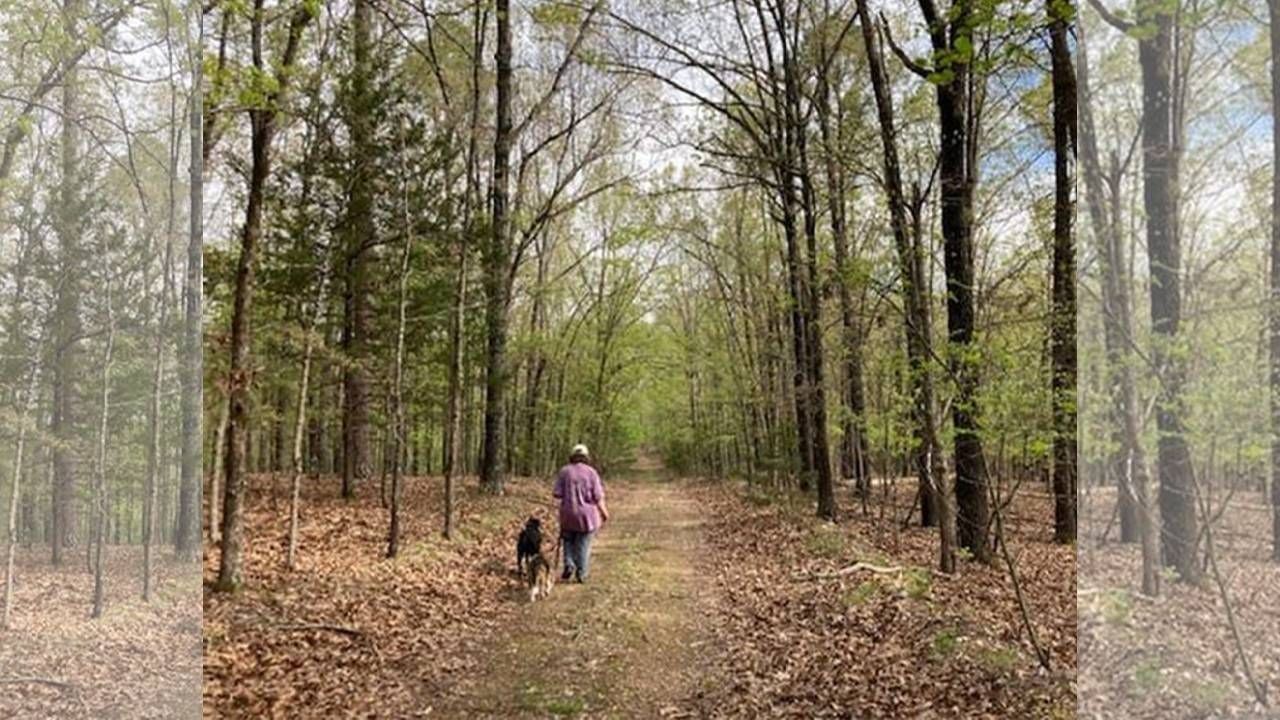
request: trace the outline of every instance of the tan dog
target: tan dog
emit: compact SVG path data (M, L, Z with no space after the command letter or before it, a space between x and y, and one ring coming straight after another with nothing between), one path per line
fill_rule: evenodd
M531 603L540 598L546 598L550 595L554 582L554 575L550 564L542 553L538 553L527 561L527 580L529 588L529 598Z

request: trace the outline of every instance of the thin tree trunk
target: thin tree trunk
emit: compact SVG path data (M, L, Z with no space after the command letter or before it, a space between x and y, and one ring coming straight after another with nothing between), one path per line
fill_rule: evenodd
M251 317L259 242L262 232L262 219L265 190L271 169L271 147L277 128L280 100L289 87L290 75L303 31L312 18L310 9L304 4L292 16L285 48L278 66L276 88L264 101L264 107L250 111L252 153L245 221L241 236L241 248L236 275L233 303L229 384L230 404L223 523L223 542L216 591L232 591L241 584L241 558L243 537L241 510L244 488L247 442L250 420L249 404L252 381L251 336ZM263 0L255 0L252 24L253 64L260 73L266 69L263 47L266 14Z
M866 0L857 0L860 22L877 108L885 173L886 192L902 284L905 331L917 448L915 459L921 502L921 521L923 526L939 525L941 535L940 570L954 573L955 561L954 518L949 516L951 509L949 484L943 474L934 472L936 466L941 466L940 445L937 439L934 392L930 365L932 334L927 281L924 271L921 222L917 212L910 224L898 152L894 106L878 34Z
M303 454L303 436L307 421L308 403L316 334L324 315L325 301L330 277L329 264L329 255L326 251L313 300L311 321L305 335L303 359L298 395L297 414L294 428L291 464L292 469L289 538L286 560L286 567L290 570L296 569L296 558L301 480L304 473Z
M865 475L865 405L862 380L862 337L855 314L849 283L849 244L845 206L845 181L840 154L840 115L837 111L836 128L833 123L828 73L830 66L829 49L823 41L817 75L817 108L827 183L827 201L835 264L835 275L843 334L844 357L842 362L844 411L842 420L843 440L840 456L841 477L855 479L859 495L865 504L870 488L869 478ZM829 2L825 12L830 13Z
M110 405L110 378L116 330L112 304L110 281L106 286L107 342L102 368L101 410L98 431L98 443L95 466L96 495L95 546L93 567L94 581L93 603L91 617L100 618L104 609L105 595L103 568L105 551L106 527L108 519L108 499L106 474L108 429Z
M1145 497L1148 475L1139 432L1137 397L1132 367L1132 308L1126 271L1128 264L1124 235L1120 226L1121 194L1126 163L1113 156L1113 166L1104 180L1093 119L1085 28L1077 23L1079 116L1081 140L1081 160L1090 222L1100 246L1104 339L1109 385L1114 401L1112 412L1112 440L1116 449L1109 463L1118 485L1118 500L1122 542L1131 543L1141 540L1143 518L1149 511L1138 502L1139 495ZM1155 585L1149 585L1149 594L1155 595Z
M1272 516L1273 546L1272 550L1273 560L1280 564L1280 0L1270 0L1268 4L1270 20L1270 34L1272 67L1273 145L1272 210L1270 262L1269 352L1270 360L1269 376L1270 386L1271 431L1272 435L1270 497Z
M142 598L148 603L151 598L153 574L153 548L157 541L155 530L157 497L163 460L161 449L161 396L163 389L166 337L169 315L169 301L174 296L173 253L177 214L177 193L176 186L180 149L178 143L178 116L175 99L171 99L170 157L167 220L164 237L164 247L161 253L162 290L157 300L157 311L154 341L152 392L149 410L149 427L147 473L144 503L143 528L143 559Z
M13 479L8 516L8 537L4 607L3 615L0 619L0 629L9 629L12 610L15 560L15 556L18 543L18 505L20 493L28 420L39 383L40 365L37 353L33 352L33 360L27 387L21 402L13 469Z
M403 480L402 450L405 443L406 425L403 392L405 341L408 306L408 285L413 238L412 221L409 205L409 179L404 152L402 146L401 163L403 189L403 230L405 237L400 266L396 349L392 395L392 480L388 545L386 556L394 559L398 554L401 531L400 515Z
M181 477L175 552L180 558L194 559L200 544L199 526L202 452L201 422L203 403L202 297L203 287L203 138L202 133L203 103L202 62L194 62L190 114L190 225L184 293L185 310L184 345L182 356L182 424ZM199 26L197 48L203 48L203 15L196 17Z
M213 466L210 479L209 520L210 542L217 543L221 541L221 530L220 513L222 494L220 490L220 482L224 473L224 462L227 450L227 431L229 423L230 399L224 399L219 402L220 410L213 451Z
M783 20L783 14L775 14L782 55L785 98L783 115L788 137L785 174L789 183L798 178L800 187L799 202L806 245L803 264L807 275L802 305L805 315L805 336L809 398L807 403L811 419L813 472L817 481L817 516L829 520L837 520L838 510L835 498L827 426L824 347L822 325L820 284L818 274L817 223L817 207L807 148L807 135L801 103L802 81L797 54L802 50L791 45L791 31Z
M457 243L457 270L449 333L448 396L442 446L442 469L444 476L444 538L453 539L454 530L455 478L465 472L465 457L466 449L463 419L466 311L468 292L468 245L463 239ZM476 50L471 77L471 112L467 156L467 185L465 221L468 233L478 227L476 220L480 205L479 146L481 60L487 23L487 14L477 2L473 8L473 44Z

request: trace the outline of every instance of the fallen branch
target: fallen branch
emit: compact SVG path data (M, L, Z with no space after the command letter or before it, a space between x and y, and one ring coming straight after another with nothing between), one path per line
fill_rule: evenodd
M64 690L74 691L78 689L74 684L67 682L48 678L36 677L15 677L11 678L0 678L0 684L40 684L55 687Z
M801 573L793 575L793 580L800 581L828 579L843 577L862 571L871 572L877 574L894 574L902 572L905 568L898 566L881 566L860 562L833 572L805 574Z
M304 623L297 624L287 624L274 626L277 630L296 631L321 630L333 632L355 637L363 637L364 633L359 629L343 626L328 624Z

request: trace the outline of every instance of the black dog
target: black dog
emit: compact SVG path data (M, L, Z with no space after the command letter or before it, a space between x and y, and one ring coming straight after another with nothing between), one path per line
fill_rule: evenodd
M525 561L537 556L541 553L542 537L541 519L535 517L530 517L520 534L517 545L517 573L523 575L525 571Z

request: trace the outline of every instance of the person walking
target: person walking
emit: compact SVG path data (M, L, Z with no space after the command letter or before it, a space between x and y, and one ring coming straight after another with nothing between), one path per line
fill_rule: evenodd
M586 582L589 570L590 546L593 535L609 518L603 486L598 473L591 465L588 448L581 443L572 447L568 464L559 470L552 495L560 501L559 516L564 563L562 579L566 581L576 576L577 583Z

